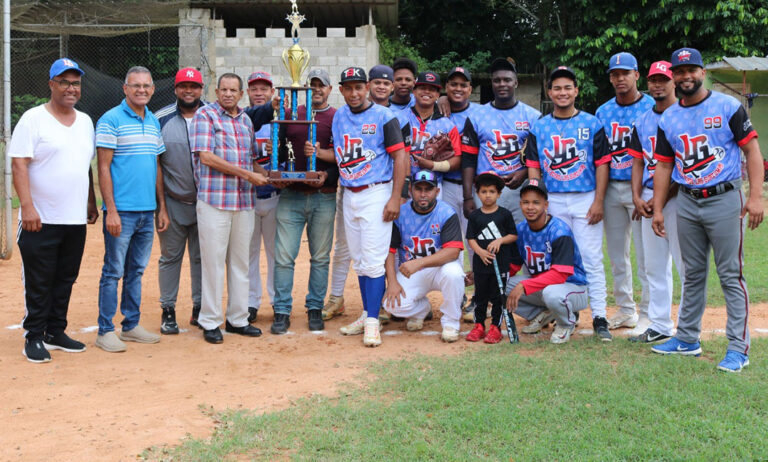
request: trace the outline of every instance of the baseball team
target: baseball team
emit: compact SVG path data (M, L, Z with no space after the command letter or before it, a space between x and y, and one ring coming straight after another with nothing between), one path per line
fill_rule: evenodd
M483 105L470 102L472 75L462 67L452 68L445 81L406 58L371 68L349 67L339 75L338 88L346 104L334 109L327 101L333 87L327 70L315 68L306 76L312 99L297 108L299 120L316 120L316 144L309 141L306 126L281 124L275 138L271 122L280 105L270 73L256 70L245 82L235 73L219 75L213 103L203 101L203 76L194 68L179 69L175 79L176 102L153 113L146 107L155 91L151 71L141 65L128 69L123 87L126 98L96 121L74 108L81 96L83 69L69 57L54 61L49 73L50 100L22 114L7 148L20 205L17 240L22 260L25 308L25 357L32 362L50 362L50 350L85 351L86 345L66 335L68 302L83 256L87 224L98 220L91 161L96 156L103 217L104 256L98 295L98 335L94 345L108 352L126 351L126 342L157 343L162 337L140 325L142 278L157 230L161 252L158 269L162 335L179 334L176 311L183 257L188 253L192 303L190 325L200 327L205 342L223 343L222 331L256 338L263 333L254 324L265 298L274 312L270 333L285 334L290 328L295 265L304 235L308 241L310 268L305 301L309 331L323 331L327 320L345 314L344 290L351 263L358 278L363 309L359 317L339 329L343 335L361 335L365 346L381 345L381 325L401 321L409 331L418 331L434 315L427 294L439 290L443 342L457 342L462 320L473 324L465 340L493 344L502 341L502 315L508 309L527 322L520 331L533 335L553 325L551 343L568 342L583 310L589 306L595 338L610 343L613 329L631 328L629 341L650 345L657 354L698 355L711 248L726 302L728 348L717 369L736 373L749 364L749 297L743 271L744 232L761 224L763 165L757 135L740 101L702 86L707 72L698 49L680 48L666 61L653 62L647 73L648 94L637 89L640 72L636 58L626 51L612 55L606 72L616 94L592 115L574 107L580 89L576 72L564 65L552 70L545 86L554 111L546 115L516 99L517 71L512 60L497 58L489 66L493 100ZM318 178L299 183L267 178L274 164L306 170L314 158ZM607 317L603 245L604 234L618 311ZM672 318L673 262L683 287L676 325ZM633 269L643 285L638 302L633 296ZM119 334L113 322L119 302L123 317ZM262 249L268 265L264 285L260 268ZM630 245L635 244L636 268L630 261ZM250 104L246 109L237 104L246 93ZM748 194L742 190L742 176L749 180ZM464 287L473 285L474 293L468 300ZM465 272L465 250L472 269Z

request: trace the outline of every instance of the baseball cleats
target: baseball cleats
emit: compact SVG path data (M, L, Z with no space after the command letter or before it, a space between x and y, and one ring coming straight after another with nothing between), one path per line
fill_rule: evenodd
M749 365L749 361L748 356L732 350L728 350L723 360L718 364L717 369L727 372L739 372L745 367Z
M132 329L128 331L122 330L120 334L120 340L124 341L128 341L140 343L144 343L151 344L160 342L160 335L149 332L141 326L137 325Z
M467 341L473 342L477 342L485 338L485 333L484 324L476 323L473 329L469 333L466 338Z
M86 347L84 343L74 340L63 332L55 336L48 334L45 335L43 342L43 346L48 350L60 350L71 353L77 353L85 351Z
M51 355L44 346L42 339L26 339L24 348L22 352L28 361L35 363L51 362Z
M322 310L322 319L325 321L329 320L337 316L344 314L345 309L343 296L338 296L330 295L325 305Z
M364 325L367 318L367 314L364 310L359 318L350 324L341 327L340 330L341 334L346 335L358 335L363 333L364 329Z
M389 313L385 311L383 307L380 307L378 318L381 325L385 325L389 323L390 319L390 317Z
M609 331L608 322L605 317L597 317L593 319L593 327L595 335L603 342L611 342L613 338Z
M487 332L483 341L488 344L492 344L499 343L502 339L502 335L500 330L498 326L491 324Z
M94 345L108 352L122 352L126 351L126 346L124 342L120 340L115 332L111 331L106 333L102 335L98 335Z
M571 335L575 329L575 325L565 326L562 327L558 324L556 324L550 338L550 342L554 344L563 344L569 341Z
M423 329L423 327L424 319L416 318L408 318L406 325L406 329L409 331L419 331Z
M653 329L649 328L639 335L628 338L630 342L639 343L655 343L660 341L665 340L670 338L670 336L662 334Z
M308 310L308 329L311 331L322 331L324 328L324 322L322 318L321 310L317 309Z
M379 322L377 318L365 318L364 324L363 345L370 347L374 347L378 346L382 343L380 333L380 327Z
M527 334L534 334L539 332L546 327L555 320L554 315L548 310L544 310L536 316L528 325L521 328L521 332Z
M474 317L475 305L476 307L474 296L468 302L463 309L462 320L467 323L474 323Z
M277 335L285 334L290 326L290 315L282 313L275 313L273 322L270 328L270 333Z
M687 356L699 356L702 351L700 346L700 342L690 343L683 342L673 337L666 342L652 347L651 350L656 353L665 355L676 354Z
M162 309L161 326L160 330L162 335L171 335L179 333L179 328L177 322L176 323L175 308L173 307L163 307Z
M441 338L443 342L450 343L456 342L459 338L459 331L453 327L445 326L442 331Z
M615 314L609 318L608 323L608 328L612 330L615 329L624 327L629 328L635 328L638 323L638 315L635 313L630 315L620 311Z

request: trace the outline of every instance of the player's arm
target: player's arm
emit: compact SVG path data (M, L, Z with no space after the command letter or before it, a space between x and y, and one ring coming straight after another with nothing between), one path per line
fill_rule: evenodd
M763 160L757 139L754 137L745 144L741 146L746 158L746 162L750 192L749 197L741 212L741 219L748 213L749 215L749 229L756 229L762 221L764 213L761 194L762 192L762 184L764 177L764 173Z
M674 163L674 151L667 139L663 129L660 126L657 131L657 140L654 154L654 158L657 162L654 177L653 214L652 228L657 235L664 238L666 235L664 224L663 208L667 201Z
M384 133L386 150L393 160L393 186L391 196L384 209L383 214L383 220L387 222L395 220L399 215L401 200L405 179L408 174L409 168L409 160L406 153L405 146L397 118L393 118L384 125Z
M467 118L462 136L462 153L460 166L462 173L463 207L463 212L466 219L476 208L473 195L474 181L476 173L479 150L479 140L474 125Z
M631 140L629 149L629 153L633 158L633 162L631 174L631 188L635 210L633 213L633 219L643 217L648 218L652 218L652 200L647 202L642 199L642 194L643 188L642 183L645 164L643 157L642 145L636 127L633 127Z
M596 169L595 174L596 184L594 201L587 214L588 222L590 225L598 223L603 219L604 209L604 201L610 174L610 162L611 158L608 143L604 131L601 127L594 136L593 143L593 156Z
M21 158L15 157L12 160L13 184L19 198L21 210L21 226L25 231L36 232L40 231L42 227L41 219L34 206L31 195L28 167L31 161L30 157Z
M389 252L385 261L385 275L387 283L387 287L383 299L384 305L392 307L396 306L400 306L400 296L405 297L405 293L397 279L397 270L395 267L395 254L401 243L401 239L398 227L396 223L393 224Z

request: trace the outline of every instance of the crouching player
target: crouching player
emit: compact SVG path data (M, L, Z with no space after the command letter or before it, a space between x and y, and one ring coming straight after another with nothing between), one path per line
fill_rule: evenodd
M399 217L394 222L389 254L385 263L387 284L384 300L384 309L395 316L408 318L407 330L421 330L424 318L432 310L426 294L434 290L440 291L444 299L441 307L442 340L446 342L458 341L464 284L464 271L456 259L463 248L459 219L452 207L436 198L439 192L437 174L428 170L422 170L413 175L411 187L411 200L401 206ZM394 254L397 250L401 266L396 269Z
M547 191L542 180L532 178L524 182L521 188L521 210L526 221L517 225L517 245L525 266L531 276L523 275L513 276L521 267L513 263L510 267L510 276L507 286L509 293L506 306L524 319L531 320L544 311L549 311L556 321L556 326L551 336L551 342L557 344L567 342L575 328L579 311L586 308L588 304L587 281L580 254L571 230L565 222L547 213L548 201Z

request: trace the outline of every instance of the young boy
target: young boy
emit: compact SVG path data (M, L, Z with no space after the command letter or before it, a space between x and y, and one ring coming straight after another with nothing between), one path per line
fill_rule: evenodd
M466 236L468 244L475 253L473 258L472 267L474 273L476 305L474 313L475 326L467 337L467 341L476 342L482 339L490 344L501 342L502 336L500 332L503 295L499 290L494 264L495 259L504 282L515 249L512 244L517 240L516 227L511 212L497 204L504 186L502 178L494 172L486 172L476 176L475 185L477 194L482 204L481 208L474 210L469 216ZM487 334L484 326L489 301L492 302L492 322Z

